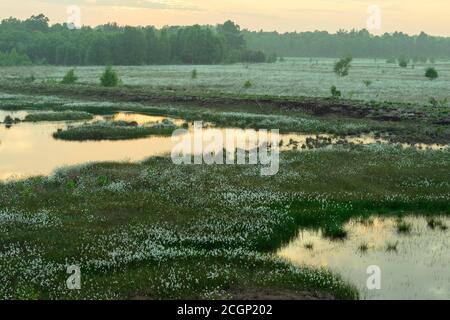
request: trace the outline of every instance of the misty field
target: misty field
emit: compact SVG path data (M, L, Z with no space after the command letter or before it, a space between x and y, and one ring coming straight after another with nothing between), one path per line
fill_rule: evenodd
M439 60L433 63L410 63L407 68L402 68L396 63L388 63L384 60L364 59L354 59L348 77L338 78L333 71L333 64L338 59L310 58L286 58L284 62L279 62L272 64L262 64L204 65L191 66L185 65L161 66L134 66L115 67L124 85L213 93L245 94L285 96L330 97L330 86L336 86L342 93L343 98L370 101L410 102L428 104L431 97L441 101L450 98L450 62ZM9 81L35 77L37 83L44 82L48 83L59 82L70 68L51 66L3 67L0 79ZM76 67L75 71L80 84L98 84L104 67ZM434 67L439 73L439 78L433 81L428 80L424 75L427 67ZM197 77L193 80L191 72L197 70ZM251 87L243 88L246 81L250 81Z

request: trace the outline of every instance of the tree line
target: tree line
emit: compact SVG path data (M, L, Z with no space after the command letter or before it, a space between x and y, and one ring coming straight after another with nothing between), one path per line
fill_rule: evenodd
M258 32L243 30L244 38L248 47L254 50L261 50L266 53L271 52L276 53L280 56L297 57L328 57L335 58L350 54L354 57L361 58L379 58L388 59L394 57L405 56L410 59L431 58L450 58L450 38L444 37L430 36L423 32L418 35L410 36L402 32L386 33L378 36L373 35L364 29L362 30L353 30L349 31L341 30L333 34L325 31L280 33L276 32Z
M73 66L78 65L136 65L159 64L213 64L243 62L277 62L277 56L302 57L340 57L349 54L357 58L388 58L403 56L411 59L442 58L450 58L450 38L430 36L424 33L412 36L399 32L374 36L366 30L339 31L333 34L324 31L283 33L241 30L239 26L231 21L214 26L169 26L158 29L152 26L140 27L120 26L114 23L92 27L86 26L79 29L72 29L66 24L49 24L49 19L41 13L24 20L13 18L3 19L0 24L0 66L11 65L44 64Z
M230 21L214 26L202 26L198 25L183 27L170 26L159 29L151 26L141 27L120 26L114 23L93 27L86 26L79 29L74 29L65 24L59 24L49 25L49 19L44 15L40 14L25 20L10 18L2 20L0 27L0 65L46 64L57 65L135 65L158 64L212 64L242 62L266 62L267 58L264 53L247 49L246 44L239 26Z

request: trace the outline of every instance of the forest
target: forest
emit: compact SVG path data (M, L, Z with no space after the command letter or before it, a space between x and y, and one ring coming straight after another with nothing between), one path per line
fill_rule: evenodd
M41 14L22 21L15 18L6 19L1 22L0 29L0 65L48 64L53 65L131 65L166 64L212 64L241 62L265 62L267 57L261 52L255 52L247 50L240 27L230 21L214 27L197 25L185 27L165 27L159 30L151 26L141 27L120 26L114 23L99 26L74 29L66 24L59 24L49 25L49 19Z
M450 58L450 38L435 37L422 33L414 37L398 32L375 37L366 30L339 31L333 35L325 31L283 33L241 30L240 26L231 21L213 26L168 26L158 29L152 26L141 27L121 26L111 23L95 27L85 26L79 29L71 28L66 24L49 24L49 19L41 13L24 20L13 18L3 19L0 25L0 66L23 65L33 64L42 65L148 65L181 64L226 64L239 62L256 63L277 61L277 57L338 57L349 54L357 58L381 58L388 59L403 56L413 59Z
M411 36L401 32L388 33L378 36L373 35L364 29L362 30L340 30L334 34L329 33L325 31L280 33L276 32L255 32L244 30L243 35L248 47L254 50L261 50L264 52L274 52L280 56L293 57L326 57L335 58L350 54L354 57L359 58L380 58L385 59L396 58L403 56L413 59L435 58L450 59L450 38L431 36L423 32L418 35Z

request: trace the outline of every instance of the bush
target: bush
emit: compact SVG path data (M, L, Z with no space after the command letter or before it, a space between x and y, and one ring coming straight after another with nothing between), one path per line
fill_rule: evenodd
M76 75L75 74L74 69L72 69L68 71L64 77L61 82L61 84L74 84L78 79Z
M336 86L332 86L330 89L331 93L333 98L340 98L341 96L341 91L337 90Z
M252 86L252 84L249 80L244 83L244 88L247 89L251 88Z
M107 66L103 74L100 79L101 81L101 85L105 87L113 87L117 86L119 82L119 78L117 74L112 68L111 66Z
M407 57L402 56L398 58L398 63L400 67L405 68L407 67L409 63L409 59L405 58Z
M191 73L191 78L193 79L197 79L198 75L197 71L195 68Z
M353 60L351 56L349 55L343 58L342 58L334 64L334 71L338 76L343 77L348 75L352 60Z
M429 67L431 68L427 68L425 73L425 77L426 77L431 80L434 80L438 78L439 76L437 70L435 68Z
M14 122L14 120L11 116L7 115L4 119L4 123L7 124L13 124Z

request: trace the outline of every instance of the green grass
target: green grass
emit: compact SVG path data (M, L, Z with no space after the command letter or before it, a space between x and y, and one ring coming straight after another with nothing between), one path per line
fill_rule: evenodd
M93 115L89 113L81 111L73 111L67 110L69 111L53 112L45 112L33 113L29 114L25 117L24 121L32 122L49 121L69 121L88 120L92 119Z
M79 126L70 127L64 130L60 130L54 133L53 137L57 139L72 141L104 140L125 140L143 138L152 135L171 135L177 127L171 123L162 123L149 126L136 126L132 124L124 122L112 122L100 121L90 124L86 124Z

